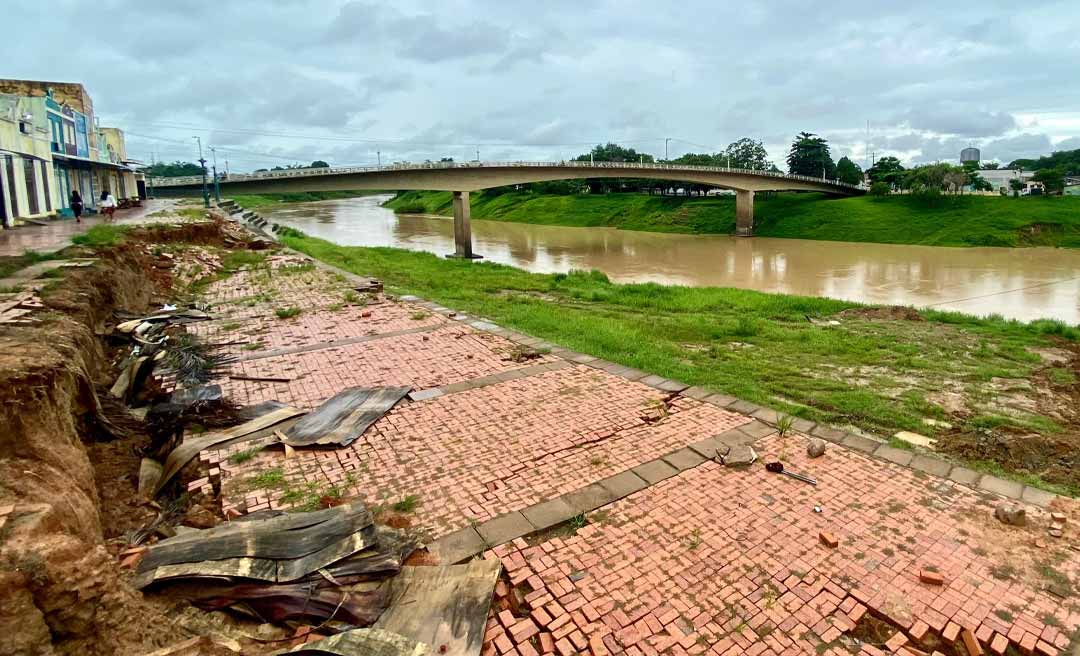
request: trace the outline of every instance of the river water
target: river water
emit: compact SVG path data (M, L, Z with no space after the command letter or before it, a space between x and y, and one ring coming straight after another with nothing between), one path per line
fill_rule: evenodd
M564 272L574 269L599 269L618 282L652 282L693 286L727 286L771 292L830 297L877 304L928 306L980 315L995 313L1017 319L1053 318L1080 325L1080 252L1068 249L1034 248L951 248L803 240L651 233L601 228L578 228L473 220L474 250L486 259L537 272ZM444 254L454 252L451 218L397 214L379 205L390 196L370 196L350 199L293 204L259 210L264 217L342 245L389 246Z

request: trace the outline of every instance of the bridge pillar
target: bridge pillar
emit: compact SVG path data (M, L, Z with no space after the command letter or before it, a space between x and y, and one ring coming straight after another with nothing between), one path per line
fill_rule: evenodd
M753 236L753 213L754 191L750 190L736 190L736 236Z
M472 249L471 216L470 204L468 191L453 191L453 198L455 253L446 256L452 258L479 259L483 256L474 254Z

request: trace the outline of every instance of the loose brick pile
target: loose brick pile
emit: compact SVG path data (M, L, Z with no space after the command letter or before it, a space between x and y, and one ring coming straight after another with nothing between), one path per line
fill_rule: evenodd
M813 473L820 483L815 487L765 471L761 464L739 471L708 462L590 514L589 523L572 535L529 543L521 539L495 548L488 556L501 558L512 585L520 587L518 612L511 612L508 598L496 603L488 623L486 654L580 653L607 654L848 654L854 643L848 635L868 612L896 627L887 645L861 644L862 654L911 654L903 645L926 651L961 639L965 628L983 645L1001 649L1007 643L1026 653L1055 654L1069 645L1069 636L1080 624L1080 609L1047 592L1040 568L1051 562L1064 575L1075 578L1080 567L1076 553L1060 541L1053 549L1031 546L1039 530L1010 531L993 523L992 501L965 488L849 451L834 448L822 459L806 460L801 438L789 437L787 446L776 436L758 442L759 449L774 456L784 450L793 468ZM943 586L920 582L920 571L930 567L941 574ZM837 535L836 549L820 543L821 531ZM1017 570L1007 578L994 578L1007 563Z

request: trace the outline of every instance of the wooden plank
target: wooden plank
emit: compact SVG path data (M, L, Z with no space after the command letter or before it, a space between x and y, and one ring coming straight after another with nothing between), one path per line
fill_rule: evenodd
M224 443L233 441L297 416L304 414L303 410L287 406L272 410L238 426L188 439L167 455L162 476L154 491L156 496L185 465L201 451Z
M155 460L145 457L141 459L138 482L138 492L140 496L148 497L152 496L153 491L161 477L163 470L163 466Z
M365 430L387 412L411 390L407 387L384 387L380 388L350 388L340 392L307 415L286 432L287 444L294 447L300 446L323 445L346 446L362 435Z
M495 584L501 570L500 561L492 559L474 561L467 564L430 567L404 567L398 575L386 583L391 589L390 606L373 626L429 645L445 656L478 656L483 644L486 620Z

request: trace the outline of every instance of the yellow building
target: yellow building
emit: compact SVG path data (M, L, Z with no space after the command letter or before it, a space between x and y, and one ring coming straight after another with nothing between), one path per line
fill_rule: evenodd
M78 83L0 79L0 176L4 181L0 188L0 218L5 226L11 226L16 218L38 218L56 214L71 216L70 201L73 192L78 192L88 213L95 211L102 193L112 193L118 200L140 197L135 174L128 162L123 132L118 129L100 127L95 119L92 100L84 87Z

